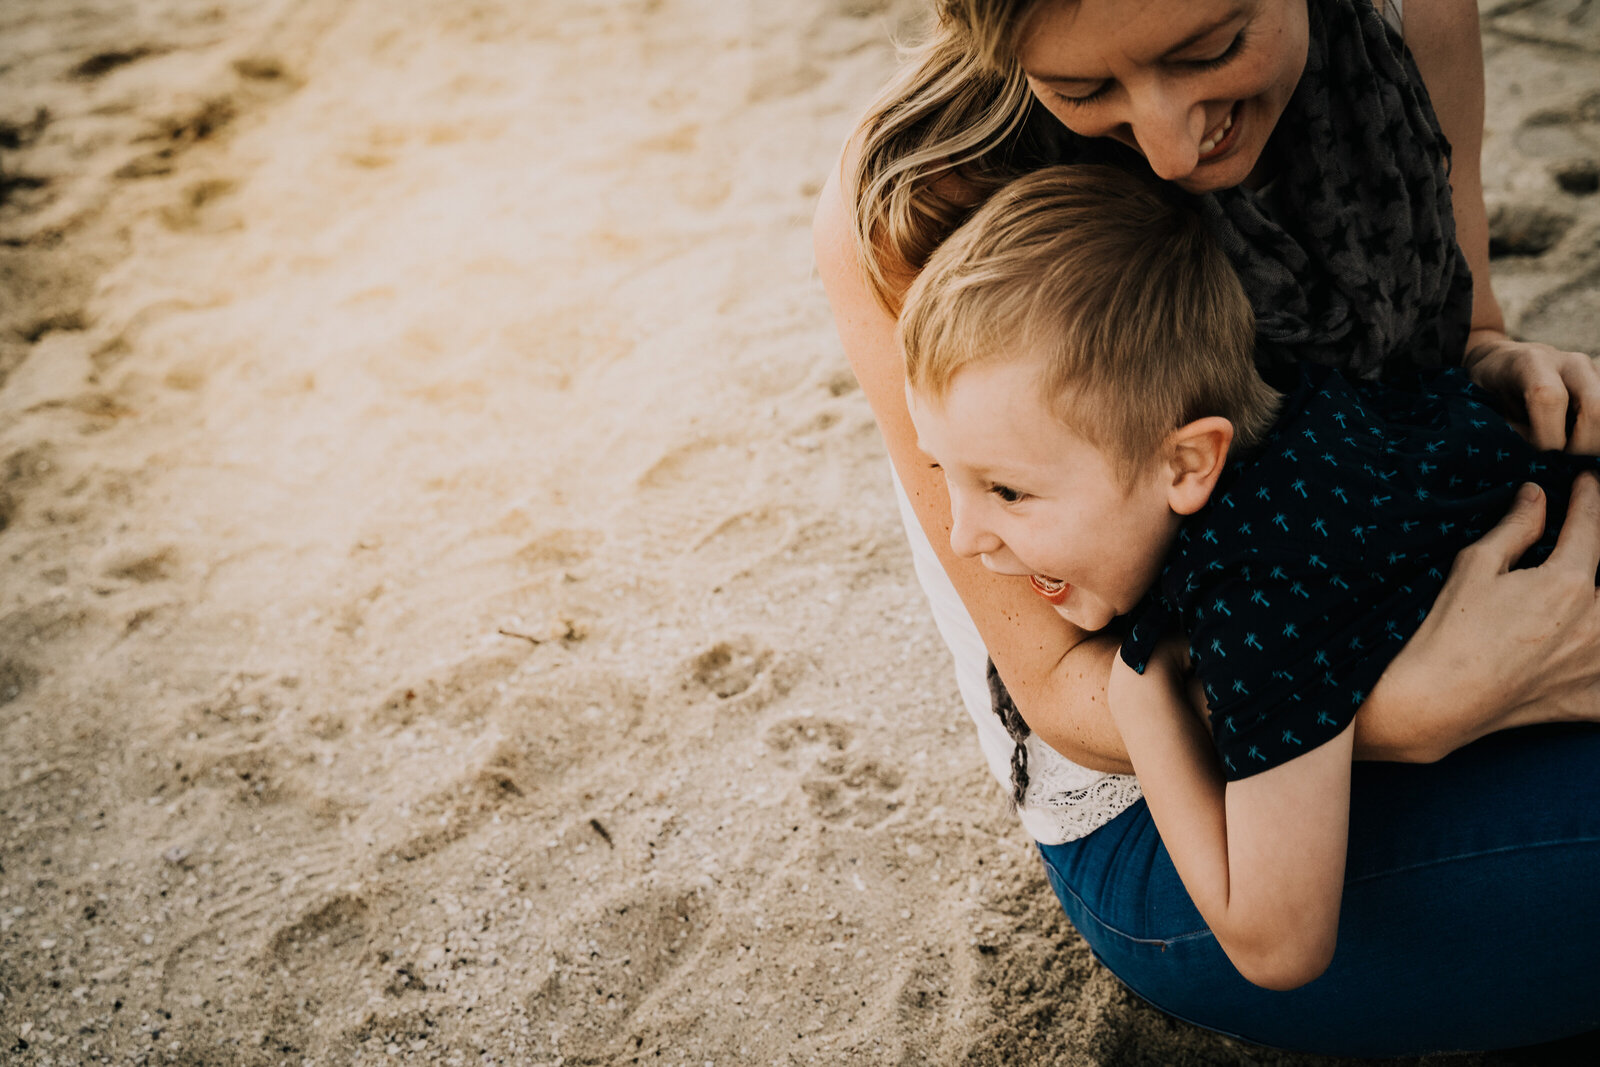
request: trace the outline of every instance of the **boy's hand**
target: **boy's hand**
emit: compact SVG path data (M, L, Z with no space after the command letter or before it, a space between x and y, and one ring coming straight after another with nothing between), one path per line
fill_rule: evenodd
M1111 676L1106 693L1114 717L1119 705L1118 694L1125 696L1146 687L1158 687L1175 692L1187 694L1195 712L1209 728L1209 709L1191 668L1188 641L1182 634L1173 633L1162 639L1152 652L1142 675L1129 667L1119 654L1113 659Z
M1526 423L1512 423L1537 448L1590 455L1600 454L1600 368L1586 354L1564 351L1542 343L1514 341L1498 330L1480 329L1471 334L1464 363L1476 383L1526 412Z

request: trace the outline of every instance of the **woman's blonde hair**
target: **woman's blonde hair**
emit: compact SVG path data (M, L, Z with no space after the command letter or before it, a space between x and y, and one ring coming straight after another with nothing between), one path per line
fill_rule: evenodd
M906 295L898 329L909 387L918 394L939 400L961 368L1024 358L1041 361L1039 388L1060 417L1112 459L1129 481L1157 457L1170 431L1197 418L1219 414L1233 422L1236 447L1253 446L1271 425L1280 399L1253 366L1255 317L1242 285L1201 218L1162 187L1113 167L1081 165L1042 168L1002 188L934 252Z
M881 306L895 314L905 282L919 270L937 245L998 187L1047 161L1041 142L1049 139L1054 120L1035 103L1016 55L1016 40L1038 0L936 0L929 38L909 52L898 73L870 107L857 132L854 167L844 175L861 265Z

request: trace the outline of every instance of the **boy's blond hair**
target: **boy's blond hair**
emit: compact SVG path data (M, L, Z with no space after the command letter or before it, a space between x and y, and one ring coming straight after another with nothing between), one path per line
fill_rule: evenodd
M1153 184L1112 167L1080 165L1039 170L1004 187L935 251L907 295L897 330L912 390L940 400L962 367L1027 357L1043 360L1040 385L1058 416L1109 456L1129 482L1156 457L1169 432L1197 418L1218 414L1233 422L1236 448L1254 445L1271 424L1281 397L1262 380L1253 363L1255 327L1252 308L1231 266L1200 218Z

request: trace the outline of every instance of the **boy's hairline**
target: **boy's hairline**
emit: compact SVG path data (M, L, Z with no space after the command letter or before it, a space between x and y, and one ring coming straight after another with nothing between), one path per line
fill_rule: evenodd
M909 394L941 407L957 379L964 371L977 367L1032 362L1036 364L1034 378L1049 414L1105 457L1115 473L1120 487L1127 490L1146 472L1165 458L1171 437L1189 423L1175 425L1147 455L1135 455L1131 448L1119 447L1112 432L1105 431L1094 418L1077 415L1084 405L1094 403L1093 387L1088 385L1065 389L1056 388L1049 382L1051 367L1059 368L1059 363L1038 352L1036 345L1022 343L1009 347L1007 354L979 356L961 361L937 383L925 379L920 386L907 379L905 387ZM1208 417L1223 418L1237 434L1237 424L1225 415L1217 414Z

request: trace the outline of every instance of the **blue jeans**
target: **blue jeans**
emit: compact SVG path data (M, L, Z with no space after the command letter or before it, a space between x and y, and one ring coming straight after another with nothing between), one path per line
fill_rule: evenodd
M1514 1047L1600 1029L1600 727L1550 725L1494 734L1432 765L1357 763L1353 772L1350 844L1337 952L1326 974L1289 993L1263 990L1241 979L1188 898L1142 801L1083 840L1041 847L1047 875L1068 916L1101 961L1137 995L1176 1018L1258 1044L1331 1055L1386 1056Z

